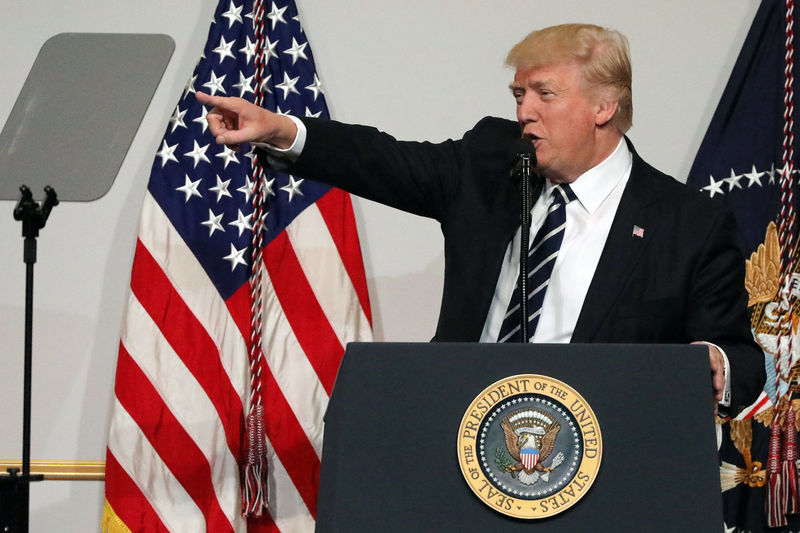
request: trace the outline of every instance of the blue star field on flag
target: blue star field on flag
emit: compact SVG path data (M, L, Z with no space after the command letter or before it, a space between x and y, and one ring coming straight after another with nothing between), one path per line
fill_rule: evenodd
M207 109L194 99L195 90L201 90L213 95L235 96L254 101L256 88L254 67L256 48L253 24L253 1L232 1L218 7L203 56L197 65L171 118L153 166L148 188L207 272L225 300L248 280L253 225L251 199L253 193L252 168L255 158L254 149L248 144L241 145L239 152L215 143L205 120ZM316 74L312 53L299 23L294 2L271 2L265 26L265 77L261 88L265 95L263 106L278 113L328 118L328 112L320 82ZM328 186L286 174L268 170L266 182L267 209L265 217L264 245L286 228L296 216L328 191Z
M783 50L784 38L782 2L770 0L762 3L760 7L694 162L686 184L704 191L709 197L724 201L731 207L737 219L740 247L747 256L763 241L766 222L773 219L779 201L780 177L782 162L783 96Z

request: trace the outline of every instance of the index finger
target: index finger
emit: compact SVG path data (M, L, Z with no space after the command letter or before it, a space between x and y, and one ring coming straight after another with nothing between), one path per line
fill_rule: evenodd
M213 107L225 107L226 98L212 95L198 91L196 91L196 99L201 103L205 105L209 105Z

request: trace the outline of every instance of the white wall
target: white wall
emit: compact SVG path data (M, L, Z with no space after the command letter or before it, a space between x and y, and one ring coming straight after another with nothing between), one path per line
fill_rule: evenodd
M590 22L617 28L630 38L634 69L635 126L629 133L640 154L653 165L684 180L758 4L757 0L637 0L562 0L556 3L531 0L360 0L297 0L333 118L375 125L401 138L438 140L459 136L485 114L513 118L513 102L506 87L512 73L501 65L506 51L532 29L564 22ZM177 44L174 55L110 193L90 204L63 204L56 207L39 240L39 261L36 265L32 458L103 460L121 316L126 295L139 210L153 157L171 111L202 49L215 0L63 0L59 2L4 1L0 3L0 123L4 122L42 43L59 32L134 32L170 34ZM365 259L377 340L425 341L433 335L441 292L442 240L436 223L358 199L355 204ZM0 388L0 458L21 457L24 273L20 224L12 219L13 201L0 201L0 348L3 384ZM48 482L33 486L31 531L91 531L97 528L102 502L101 482Z

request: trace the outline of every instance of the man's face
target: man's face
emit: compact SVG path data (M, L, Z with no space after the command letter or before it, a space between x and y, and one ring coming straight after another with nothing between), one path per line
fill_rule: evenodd
M606 146L598 146L595 129L605 119L596 96L590 93L578 63L558 63L525 70L517 70L511 88L517 104L516 113L524 136L532 141L536 149L538 163L537 168L543 176L556 183L570 183L583 173L603 160L609 154L603 152Z

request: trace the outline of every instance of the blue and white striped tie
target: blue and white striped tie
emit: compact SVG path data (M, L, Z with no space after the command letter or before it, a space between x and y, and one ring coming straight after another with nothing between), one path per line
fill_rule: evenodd
M550 278L563 238L566 225L566 204L575 199L575 194L567 184L554 186L551 192L551 200L546 217L529 250L528 263L529 267L528 280L529 291L528 296L528 324L529 342L535 333ZM520 279L518 278L516 287L509 304L498 338L498 342L521 342L520 325Z

